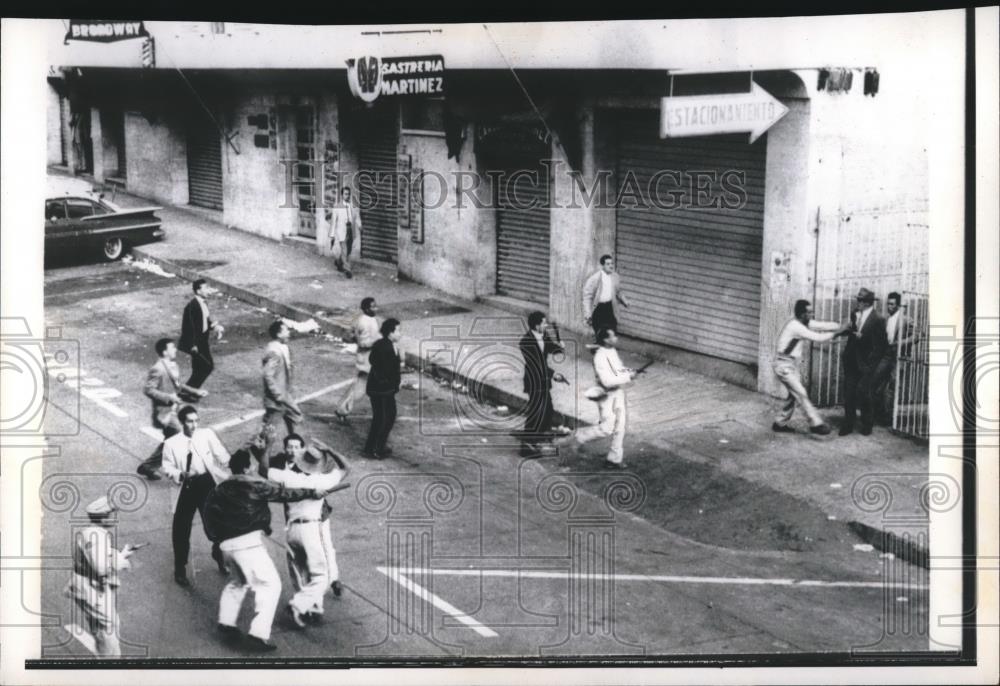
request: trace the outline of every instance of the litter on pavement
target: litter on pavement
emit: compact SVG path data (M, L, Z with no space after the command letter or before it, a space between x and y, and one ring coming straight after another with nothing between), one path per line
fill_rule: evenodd
M151 262L148 258L140 261L136 261L129 255L121 260L132 267L167 278L171 278L175 277L175 274L164 271L158 264Z
M282 322L291 330L295 331L298 333L311 333L320 330L320 327L315 320L311 318L303 322L297 322L286 318L282 318Z

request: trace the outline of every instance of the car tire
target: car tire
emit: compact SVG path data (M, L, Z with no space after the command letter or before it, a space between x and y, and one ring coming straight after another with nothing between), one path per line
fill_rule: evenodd
M125 241L121 238L109 238L103 241L101 249L102 255L105 261L112 262L121 258L125 251Z

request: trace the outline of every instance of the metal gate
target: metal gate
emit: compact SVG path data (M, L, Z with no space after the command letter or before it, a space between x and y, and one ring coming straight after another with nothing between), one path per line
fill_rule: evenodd
M623 332L648 340L746 364L757 363L759 346L766 136L749 145L745 136L717 136L662 140L657 137L658 123L656 113L622 116L617 180L624 199L630 190L640 193L646 203L618 202L615 257L624 292L637 306L630 309L615 309ZM739 204L727 205L724 190L729 174L736 174L745 195Z
M847 323L856 304L855 297L861 287L867 288L876 294L876 309L885 317L885 301L890 291L902 294L901 314L909 319L913 331L911 344L898 348L895 374L878 402L891 403L892 428L908 435L927 437L927 344L928 230L926 205L857 209L819 217L815 259L816 276L812 301L817 320ZM843 401L842 338L838 344L811 345L808 364L810 397L818 407L841 405Z
M929 432L929 412L928 408L929 392L929 340L928 294L903 291L902 296L901 311L909 320L912 331L909 342L899 335L897 342L897 364L887 389L891 397L892 409L892 428L899 432L927 439Z
M547 169L539 164L539 155L519 155L505 163L505 173L494 189L497 233L497 293L527 301L548 305L550 281L550 210L549 195L550 181Z
M358 118L359 136L359 163L358 187L362 225L361 236L361 257L395 264L398 259L398 215L395 176L397 169L398 125L397 110L388 107L381 111L377 108L362 113Z
M216 210L223 210L223 194L221 140L219 132L214 122L202 113L192 116L187 138L189 204Z

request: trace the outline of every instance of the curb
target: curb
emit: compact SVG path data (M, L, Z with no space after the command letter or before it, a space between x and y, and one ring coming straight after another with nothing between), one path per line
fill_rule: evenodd
M351 327L340 322L316 315L305 309L289 305L238 286L227 283L159 257L152 255L137 247L130 251L136 260L146 260L188 281L202 279L214 289L257 307L263 307L283 317L297 321L313 319L328 332L343 338L351 334ZM433 377L466 385L469 395L480 401L488 401L498 405L506 405L513 411L519 411L527 407L527 399L498 387L472 379L411 352L404 352L403 360L406 365ZM555 422L568 426L583 426L589 423L555 410L552 414Z
M930 555L927 549L907 536L899 536L891 532L880 530L858 521L848 521L848 528L881 553L891 553L897 559L903 560L913 565L929 570L930 564Z

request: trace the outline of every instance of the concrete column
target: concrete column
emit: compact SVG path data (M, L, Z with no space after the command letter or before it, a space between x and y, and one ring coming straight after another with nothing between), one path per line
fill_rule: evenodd
M811 299L814 245L815 213L809 210L809 187L816 182L811 174L815 153L810 140L810 101L802 99L781 99L790 111L768 131L765 179L764 226L762 252L760 341L758 359L758 391L774 395L780 394L781 387L772 370L776 341L784 324L791 317L794 300L801 298Z
M555 176L552 187L550 289L549 316L567 329L582 332L585 328L580 295L582 284L594 261L592 247L597 239L594 202L585 202L585 194L579 185L581 181L589 193L595 182L597 159L595 140L595 105L593 99L589 98L579 104L580 127L571 134L580 136L582 144L582 170L572 170L560 149L554 148L553 153Z
M99 108L91 108L90 113L90 122L93 157L93 175L95 182L101 183L105 182L106 168L104 156L104 137L101 118L101 112Z

